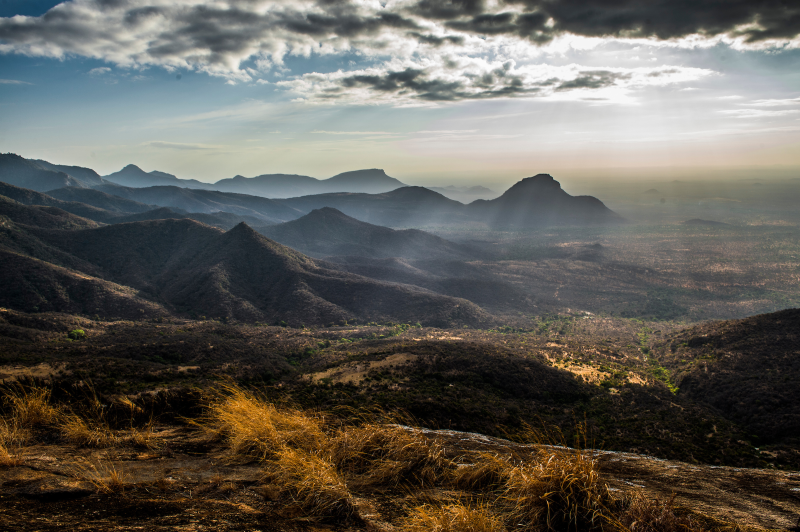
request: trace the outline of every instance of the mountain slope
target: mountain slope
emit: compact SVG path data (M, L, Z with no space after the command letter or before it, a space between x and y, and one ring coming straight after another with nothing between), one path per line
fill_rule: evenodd
M142 213L153 209L157 206L147 204L113 195L99 190L82 188L68 187L48 191L48 195L60 200L74 202L78 202L100 208L110 212L126 214L135 213Z
M88 186L93 186L103 184L103 179L93 169L77 166L61 165L53 164L43 160L31 160L36 164L45 169L57 172L62 172L80 181Z
M227 230L232 228L243 221L254 227L262 228L266 226L264 221L254 217L243 215L238 215L221 211L212 214L208 213L193 213L177 212L167 207L161 207L146 212L121 216L114 221L114 223L124 223L153 220L170 219L191 219L201 223Z
M322 256L339 255L353 255L377 258L400 257L410 259L467 259L475 257L475 252L466 247L453 243L429 233L413 229L395 230L359 221L334 208L324 207L295 220L265 228L259 231L269 238L303 252Z
M42 206L26 206L10 198L0 195L0 216L6 216L16 223L52 229L76 229L91 228L99 226L96 222L75 215L56 207Z
M507 228L529 228L553 225L584 225L618 223L624 221L621 217L609 209L599 199L589 196L571 196L562 189L559 183L548 174L540 174L521 180L495 200L477 200L466 207L471 215L484 221L491 227L500 229Z
M361 221L378 225L394 227L415 226L438 223L448 223L466 221L464 205L423 187L404 187L388 192L379 194L343 193L322 194L279 200L283 204L296 208L300 211L307 212L325 207L332 207L351 217Z
M146 172L134 164L129 164L119 171L105 176L104 179L113 183L128 187L175 186L191 188L208 189L210 188L208 184L195 180L180 179L173 175L164 172L156 171Z
M251 216L260 220L264 223L277 223L299 218L303 213L291 207L270 199L261 197L216 191L182 188L174 186L159 186L140 188L125 187L116 185L103 185L94 188L106 193L147 204L180 209L188 212L199 213L214 213L223 211L239 215Z
M669 339L661 347L662 364L670 370L681 395L712 406L726 417L744 426L763 442L800 441L800 405L797 400L797 383L800 379L800 309L791 309L738 320L705 323L685 330Z
M13 185L42 192L66 186L87 187L87 185L62 171L53 171L42 167L35 162L23 158L15 154L9 153L0 155L0 181Z
M39 205L56 207L72 214L89 219L94 221L108 223L112 221L117 217L118 213L110 212L103 209L79 202L60 200L46 194L0 182L0 195L10 198L24 205Z

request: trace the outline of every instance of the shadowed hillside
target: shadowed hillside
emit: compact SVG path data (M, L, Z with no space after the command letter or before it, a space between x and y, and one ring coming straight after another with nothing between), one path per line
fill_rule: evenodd
M711 405L728 418L744 426L765 443L800 442L800 407L797 401L797 383L800 379L800 309L790 309L733 321L710 322L690 328L671 338L668 344L662 346L663 363L672 373L681 395Z
M96 186L104 183L103 179L93 169L84 167L76 166L53 164L47 161L41 160L33 160L30 162L33 162L45 169L57 172L63 172L89 186Z
M78 202L100 208L113 213L142 213L153 209L155 206L124 198L97 190L93 189L68 187L48 191L48 195L60 200L74 202Z
M243 221L255 228L262 228L266 226L264 221L255 217L244 215L238 215L221 211L212 214L208 213L192 213L178 212L167 207L162 207L141 213L126 215L115 219L114 223L124 223L142 221L165 219L190 219L226 230L230 229L239 223Z
M41 166L35 162L27 160L15 154L9 153L0 155L0 181L13 185L43 192L54 189L68 186L85 187L84 183L62 171L55 171Z
M123 187L115 185L104 185L96 188L106 193L136 201L164 207L175 208L194 213L215 213L219 211L223 211L239 215L251 216L267 223L276 223L299 218L303 213L291 207L270 199L255 196L206 190L199 190L169 186L158 186L142 188Z
M293 221L269 227L259 231L264 235L286 245L304 252L321 256L340 255L352 255L377 258L400 257L410 259L466 259L473 258L477 252L428 233L414 229L402 230L395 230L359 221L334 208L324 207Z
M621 217L609 209L597 198L590 196L571 196L562 189L559 183L548 174L539 174L533 177L526 178L514 185L498 198L493 200L478 200L468 205L468 212L486 222L490 227L501 228L525 228L555 225L589 225L619 223L623 221Z

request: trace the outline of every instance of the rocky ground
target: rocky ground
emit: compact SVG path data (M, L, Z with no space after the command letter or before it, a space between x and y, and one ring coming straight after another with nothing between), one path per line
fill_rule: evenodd
M151 432L149 448L117 447L97 450L59 444L37 444L24 449L16 466L0 468L0 529L26 531L65 530L246 530L251 531L304 530L395 530L407 509L422 502L443 501L470 495L441 488L422 490L403 488L355 492L358 516L344 522L310 521L286 511L280 502L272 500L269 484L263 481L263 472L257 464L230 462L204 432L190 427L159 426ZM602 452L598 455L604 479L616 494L640 488L648 497L673 498L676 507L710 528L738 525L739 530L797 530L800 507L800 473L770 470L726 468L691 464L626 453ZM470 433L450 431L425 431L426 437L440 440L453 456L475 451L524 453L528 446Z

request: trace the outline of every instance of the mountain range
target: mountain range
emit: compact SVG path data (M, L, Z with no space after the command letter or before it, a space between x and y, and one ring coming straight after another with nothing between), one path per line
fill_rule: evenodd
M101 227L95 222L72 215L56 207L27 206L6 197L0 204L0 260L4 265L0 274L0 305L24 311L56 311L112 317L139 318L186 314L250 321L287 322L291 324L324 324L372 320L427 323L436 326L478 325L491 323L491 316L474 303L405 284L383 282L355 274L311 258L267 238L242 223L227 232L186 218L123 223Z
M137 166L130 163L120 171L107 175L103 179L109 182L127 187L138 188L158 186L175 186L186 188L238 193L273 198L283 198L331 192L352 192L375 193L385 192L405 186L402 182L387 175L383 170L377 169L360 170L341 173L330 178L321 180L308 176L292 174L266 174L250 178L239 175L212 183L205 183L191 179L180 179L171 174L158 171L146 172Z

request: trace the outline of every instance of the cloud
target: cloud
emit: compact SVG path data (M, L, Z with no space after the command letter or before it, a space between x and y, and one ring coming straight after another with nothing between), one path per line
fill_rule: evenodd
M800 110L795 109L779 110L775 111L760 109L737 109L733 110L726 110L720 111L720 113L738 118L772 118L799 114Z
M32 85L32 83L27 82L18 80L4 79L0 79L0 84L19 85Z
M503 62L472 58L440 58L430 60L397 62L389 65L354 71L339 71L332 73L310 73L291 80L276 82L277 86L293 91L307 101L319 102L378 103L400 105L412 103L419 104L468 100L547 96L557 92L586 91L612 87L627 90L649 86L660 86L700 78L712 74L711 70L674 67L588 70L579 65L557 66L543 64L518 66L512 61Z
M0 17L0 52L52 58L88 57L126 68L162 67L170 71L189 70L221 77L231 83L265 82L266 72L284 71L286 55L355 56L373 69L354 68L350 73L307 75L277 83L306 97L334 102L352 100L347 94L368 94L379 99L396 94L406 101L431 102L533 95L554 91L595 90L634 85L624 72L585 69L582 75L557 77L549 84L519 67L501 74L494 63L534 61L545 50L594 48L607 39L636 40L653 45L693 47L724 41L741 48L800 47L800 6L778 0L646 0L214 0L71 0L59 4L40 17ZM444 58L464 68L431 68L431 62L444 64ZM108 73L109 66L91 70L94 75ZM486 68L475 67L475 62L493 63Z
M216 146L212 146L200 144L193 144L157 141L153 141L146 143L147 147L176 150L201 151L216 149Z
M95 76L103 75L107 74L111 72L111 68L107 67L98 67L89 71L89 74Z
M758 107L778 107L785 106L796 105L800 104L800 97L796 98L790 99L766 99L756 100L746 104L741 104L744 105Z
M356 136L369 135L373 136L390 135L395 135L396 133L380 131L334 131L318 130L314 130L310 132L313 134L336 135L351 135Z

